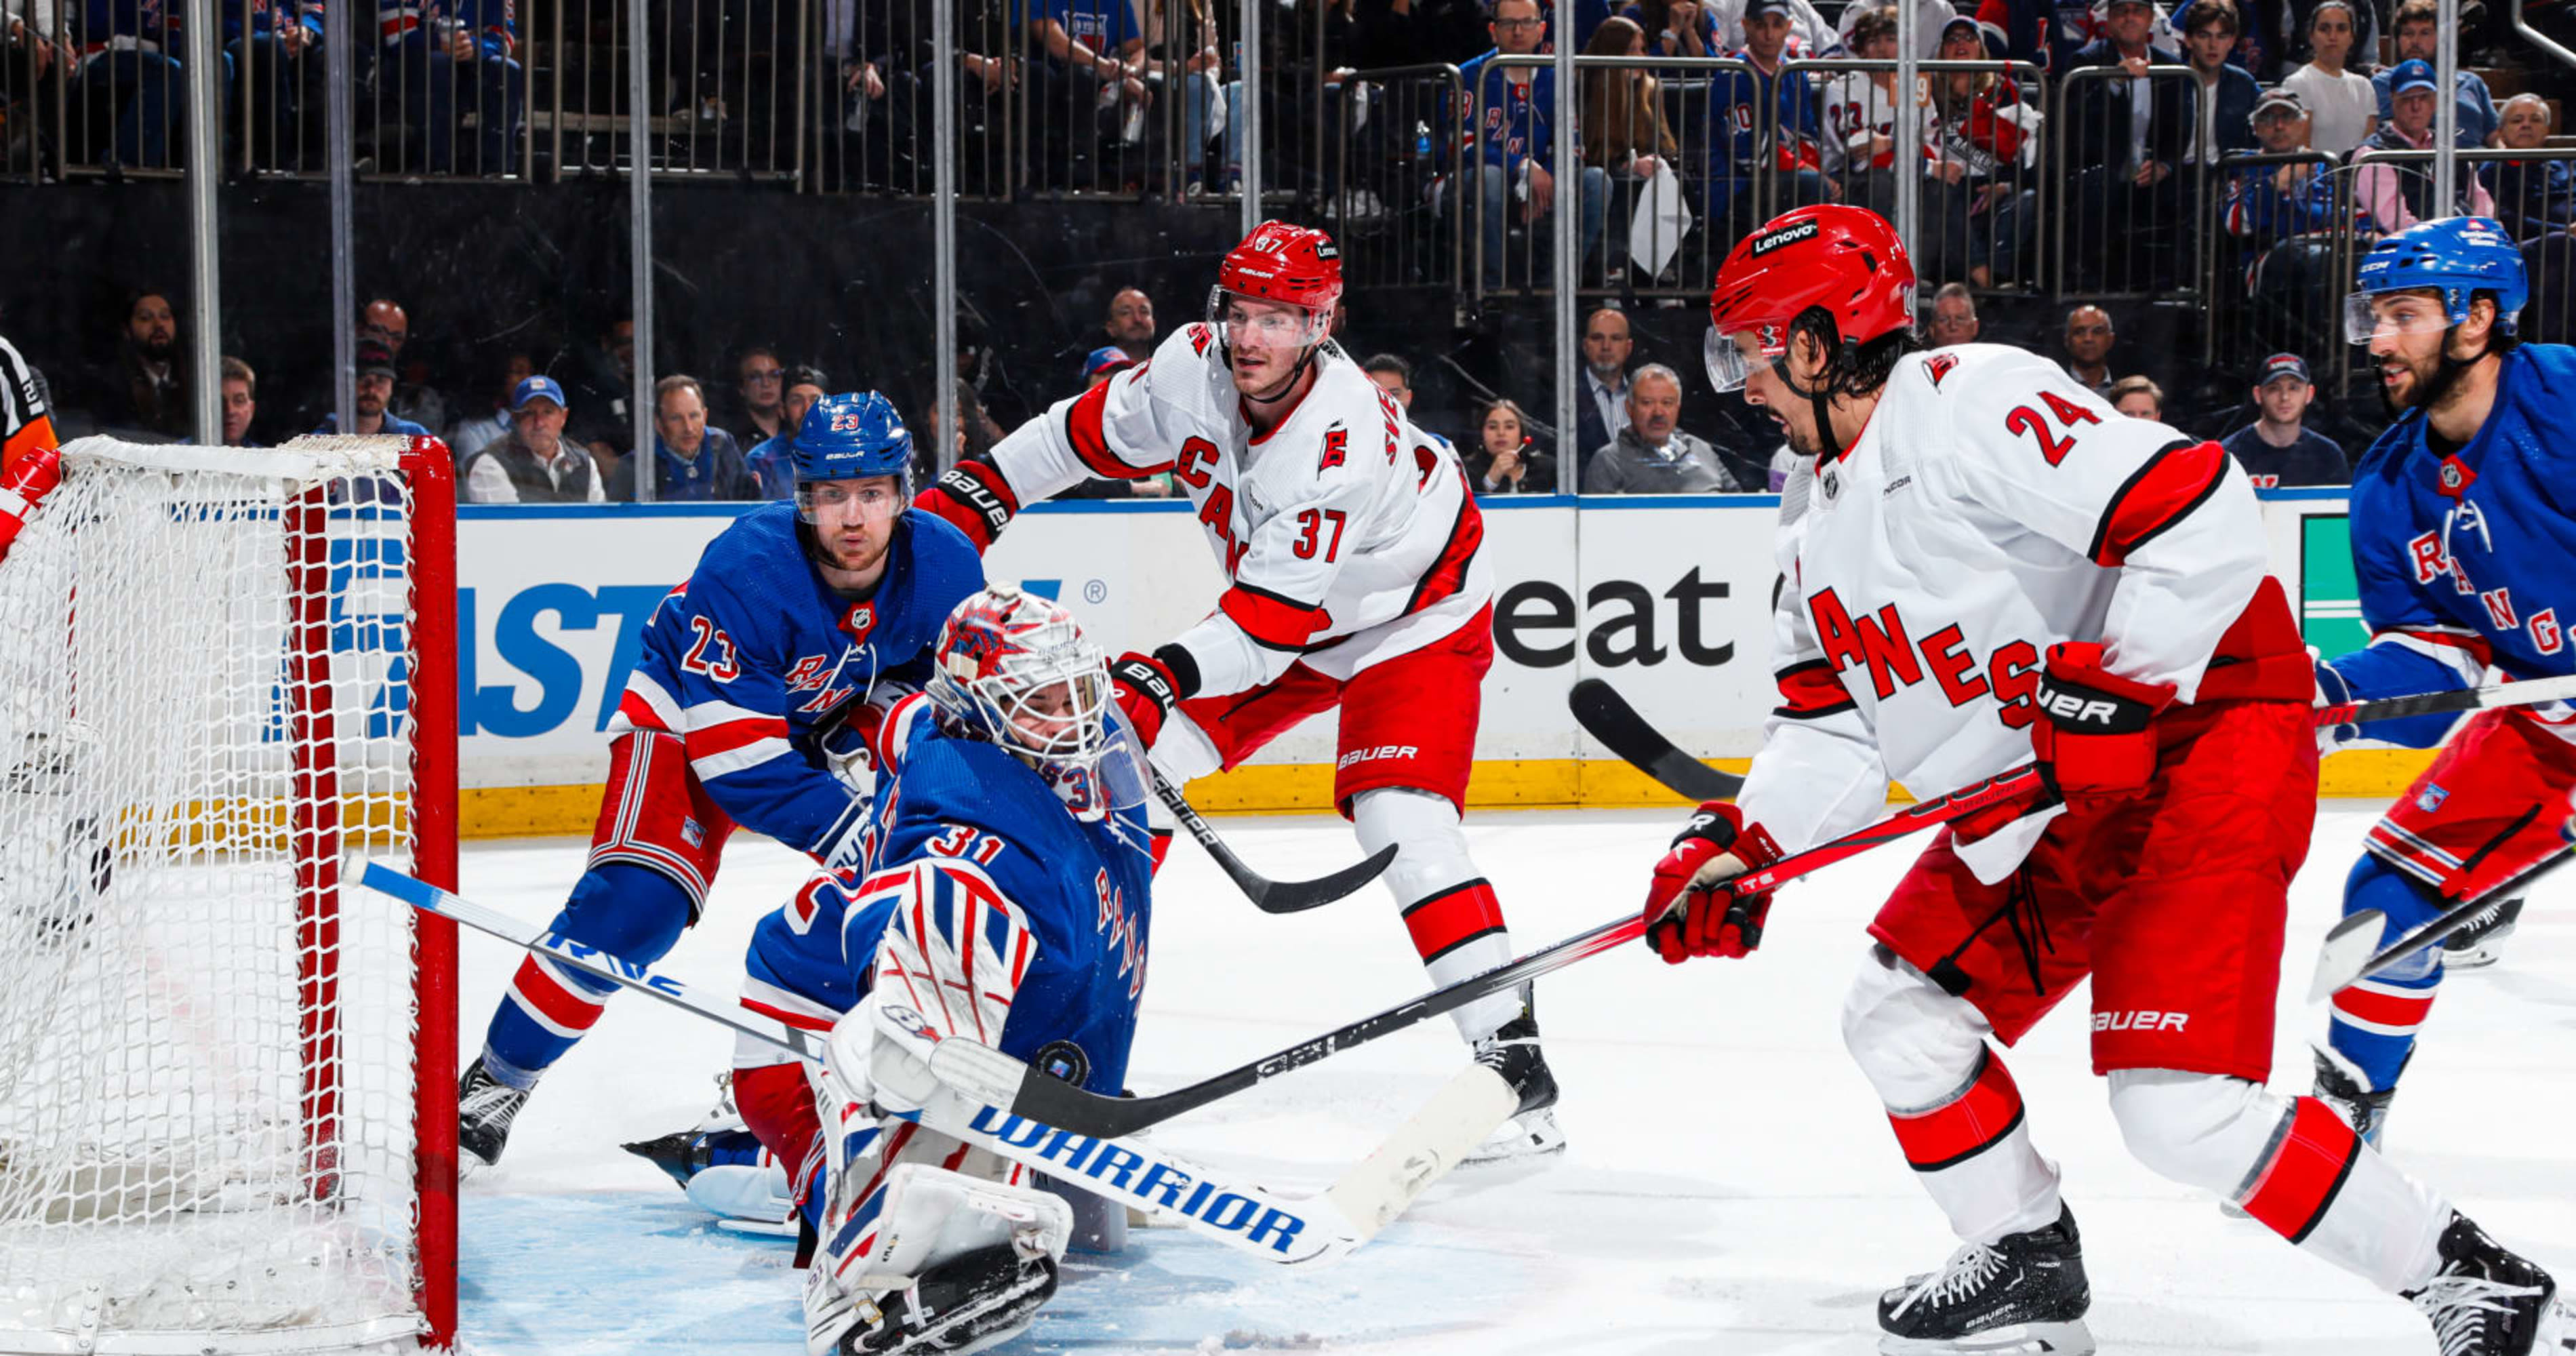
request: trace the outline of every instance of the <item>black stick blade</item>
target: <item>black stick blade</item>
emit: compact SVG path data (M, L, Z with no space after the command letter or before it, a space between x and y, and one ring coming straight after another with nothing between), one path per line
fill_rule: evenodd
M1683 798L1694 802L1731 799L1741 791L1743 778L1713 769L1689 756L1652 727L1609 683L1595 677L1577 681L1569 692L1569 706L1581 726L1608 749Z
M1359 862L1323 877L1307 881L1266 881L1246 888L1256 906L1266 913L1283 914L1305 911L1341 899L1367 885L1385 871L1399 851L1397 845L1389 845Z

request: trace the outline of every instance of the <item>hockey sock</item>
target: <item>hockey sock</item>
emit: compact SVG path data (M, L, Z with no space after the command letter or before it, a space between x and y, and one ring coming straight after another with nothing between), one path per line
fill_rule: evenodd
M486 1062L496 1077L524 1090L585 1035L598 1018L614 985L531 953L522 963L487 1029ZM681 885L662 873L633 863L614 861L592 867L576 886L565 908L551 921L551 931L637 963L657 962L674 945L691 918L691 900Z
M1384 877L1400 908L1403 921L1433 985L1443 987L1511 960L1511 943L1497 896L1469 858L1456 807L1444 796L1406 788L1378 788L1355 796L1350 813L1363 853L1373 854L1390 843L1399 848ZM1473 1043L1517 1017L1521 999L1508 991L1470 1003L1451 1014L1463 1037Z
M1903 1154L1962 1239L1985 1242L2053 1224L2062 1209L2056 1168L2038 1154L2031 1142L2019 1091L2002 1060L1986 1049L1973 1074L1944 1097L1927 1105L1888 1108L1889 1119Z
M2327 1105L2310 1096L2289 1100L2264 1153L2234 1198L2246 1213L2296 1244L2393 1293L2421 1288L2439 1265L2438 1240L2453 1211L2431 1190L2402 1172L2362 1141Z
M2367 1077L2371 1092L2393 1088L2443 980L2442 948L2429 946L2375 977L2354 984L2332 996L2329 1041L2334 1050ZM2375 854L2365 852L2348 877L2345 896L2345 915L2376 908L2384 914L2383 946L2439 915L2446 907L2428 888Z

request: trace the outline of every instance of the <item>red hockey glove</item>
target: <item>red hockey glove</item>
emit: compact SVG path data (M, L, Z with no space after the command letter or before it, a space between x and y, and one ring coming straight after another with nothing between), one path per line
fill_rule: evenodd
M1654 870L1644 913L1646 942L1670 964L1695 956L1743 957L1759 946L1772 895L1768 890L1741 898L1723 887L1726 881L1780 860L1778 845L1760 825L1746 825L1736 805L1714 801L1703 803Z
M2158 746L2152 719L2174 700L2174 686L2144 684L2109 673L2101 667L2103 646L2088 642L2051 645L2033 696L2040 716L2031 727L2035 757L2074 811L2098 809L2145 789L2156 768Z
M987 461L963 460L916 496L912 507L946 520L963 531L975 545L979 554L988 548L1020 509L1019 501L1000 472Z
M1109 669L1114 699L1143 747L1152 748L1172 708L1196 689L1196 662L1179 645L1166 645L1150 656L1134 652L1122 655Z

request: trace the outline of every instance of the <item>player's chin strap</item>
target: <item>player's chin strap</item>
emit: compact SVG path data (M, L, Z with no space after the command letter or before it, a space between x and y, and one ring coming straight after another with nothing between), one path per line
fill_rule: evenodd
M1300 380L1312 365L1323 346L1330 341L1328 337L1317 340L1303 349L1297 362L1274 395L1262 396L1244 394L1240 397L1247 402L1258 405L1270 405L1286 400L1296 393Z
M1857 346L1846 340L1839 342L1835 359L1828 362L1813 389L1801 389L1783 361L1780 373L1783 382L1793 394L1803 396L1810 402L1820 447L1820 465L1839 460L1848 449L1841 445L1831 423L1831 402L1834 372L1854 363Z

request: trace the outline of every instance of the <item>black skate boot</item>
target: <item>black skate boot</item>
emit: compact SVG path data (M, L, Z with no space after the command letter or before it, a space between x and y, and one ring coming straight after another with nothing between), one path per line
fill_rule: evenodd
M1525 1002L1520 1015L1474 1045L1474 1060L1496 1071L1520 1096L1515 1115L1461 1162L1467 1165L1562 1153L1566 1143L1552 1112L1560 1092L1542 1052L1532 1007Z
M2576 1351L2576 1320L2557 1302L2555 1281L2541 1268L2501 1247L2471 1220L2455 1212L2439 1241L2440 1269L2425 1287L2405 1294L2433 1324L2442 1356L2559 1356Z
M2521 897L2498 901L2478 913L2470 924L2444 940L2444 966L2448 969L2472 969L2492 966L2500 959L2502 944L2515 930L2525 902Z
M1972 1243L1956 1251L1939 1271L1915 1277L1882 1295L1877 1309L1883 1333L1878 1350L1891 1356L1915 1356L1926 1353L2008 1353L2012 1356L2086 1356L2095 1346L2082 1318L2089 1308L2089 1290L2080 1253L2080 1236L2070 1209L2052 1226L2005 1237L1990 1246Z
M459 1164L463 1168L494 1166L505 1147L512 1123L530 1093L496 1079L479 1056L462 1078L459 1089L459 1148L472 1161Z
M2344 1119L2365 1143L2378 1150L2381 1146L2395 1087L2372 1090L2363 1072L2329 1047L2319 1045L2316 1050L2317 1077L2313 1095ZM2401 1076L2406 1063L2401 1062L2399 1072Z
M1010 1244L1000 1244L967 1252L930 1268L910 1286L857 1294L835 1293L809 1273L807 1291L809 1356L881 1356L885 1353L920 1352L960 1356L1003 1342L1025 1329L1057 1287L1058 1267L1050 1257L1025 1258Z

